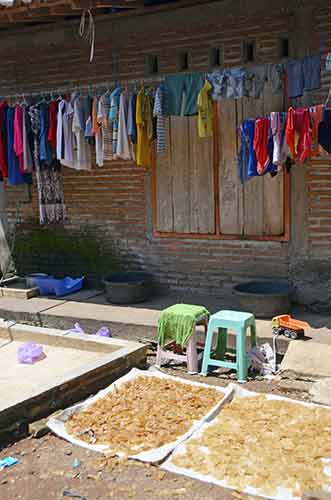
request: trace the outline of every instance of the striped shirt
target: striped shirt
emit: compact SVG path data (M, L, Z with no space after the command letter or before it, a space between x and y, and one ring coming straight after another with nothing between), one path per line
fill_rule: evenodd
M157 135L157 145L156 147L157 153L162 153L166 152L167 148L166 143L166 119L165 107L166 93L166 89L164 85L160 85L157 89L155 95L153 114L157 119L157 125L156 129Z

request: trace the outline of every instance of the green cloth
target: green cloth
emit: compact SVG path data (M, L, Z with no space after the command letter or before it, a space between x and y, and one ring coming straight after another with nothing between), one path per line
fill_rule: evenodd
M171 341L174 341L182 347L186 345L192 333L197 320L205 316L209 316L209 312L205 307L201 306L182 304L177 304L164 310L160 317L158 325L158 343L163 346Z

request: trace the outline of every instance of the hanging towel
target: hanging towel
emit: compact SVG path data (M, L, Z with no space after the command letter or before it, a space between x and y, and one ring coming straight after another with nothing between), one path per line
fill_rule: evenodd
M164 310L161 314L158 325L158 341L162 346L174 340L180 346L185 347L191 335L192 335L194 326L199 319L205 317L209 317L209 312L205 307L185 304L177 304Z

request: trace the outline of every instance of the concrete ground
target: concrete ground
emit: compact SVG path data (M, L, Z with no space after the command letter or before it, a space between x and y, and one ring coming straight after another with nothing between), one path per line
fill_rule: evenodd
M239 308L238 304L230 303L219 298L193 295L186 293L172 293L168 295L155 296L149 301L131 306L116 306L108 303L104 294L99 291L86 289L74 294L61 298L36 297L28 300L4 297L0 297L0 317L11 320L49 327L64 329L70 329L77 320L89 334L103 325L108 326L112 331L114 335L131 340L156 339L157 324L161 311L170 305L181 302L203 305L212 313L222 309L235 309ZM331 344L331 316L309 313L302 308L294 308L292 314L295 318L307 321L311 326L306 332L306 340L327 344ZM257 331L260 339L272 339L271 321L257 319Z
M10 341L2 341L0 344L0 364L1 368L0 375L1 396L0 401L0 412L4 409L19 403L23 399L27 400L49 388L59 376L63 376L72 371L99 359L103 355L96 351L80 350L76 348L67 348L50 345L43 345L43 349L46 357L32 365L28 364L20 364L17 360L17 350L26 342Z
M244 495L201 482L168 473L161 473L158 468L132 463L107 463L98 455L67 443L53 436L49 435L38 440L27 438L2 449L0 444L0 459L9 455L19 459L19 463L11 468L0 472L0 500L27 500L62 499L66 490L88 500L105 500L109 498L119 499L156 500L161 498L189 500L224 500L245 499ZM204 305L212 312L227 308L236 309L237 305L224 303L218 299L179 294L168 296L159 296L148 302L134 307L118 307L107 304L105 297L101 292L85 290L66 299L38 298L27 300L0 297L0 317L38 325L60 328L70 328L77 320L87 332L92 332L103 325L109 326L114 335L133 340L156 339L157 323L161 310L170 305L179 302L186 302ZM308 321L311 326L307 332L308 342L318 342L331 345L331 317L308 314L298 308L292 312L296 318ZM277 393L296 399L309 399L308 394L299 390L282 388L276 381L249 379L244 388L260 392ZM231 375L218 372L206 378L188 375L184 366L163 368L165 372L186 378L203 381L209 384L225 386L232 380ZM259 339L270 340L272 335L270 321L256 320ZM149 359L150 364L154 364L155 358L152 354ZM75 458L78 462L78 467L74 467Z

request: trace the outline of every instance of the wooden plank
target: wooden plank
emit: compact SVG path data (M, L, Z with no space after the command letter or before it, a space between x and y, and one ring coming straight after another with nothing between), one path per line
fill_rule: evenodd
M168 145L166 153L156 154L156 203L157 217L156 221L158 230L162 232L171 232L174 230L173 205L172 201L173 197L172 189L173 185L173 181L172 177L173 173L171 159L169 118L166 124L166 140Z
M186 233L190 233L190 215L191 211L190 196L190 177L189 154L189 122L187 117L179 117L171 117L170 128L171 152L171 160L173 176L172 175L173 183L172 187L173 195L174 232Z
M219 128L219 192L220 214L220 224L221 234L241 234L242 230L242 217L241 213L242 199L242 187L238 178L237 163L237 123L236 100L222 100L218 106Z
M200 138L198 134L198 121L196 116L188 117L189 125L189 153L190 175L190 191L191 203L190 232L204 234L213 234L215 231L215 220L214 213L215 207L214 184L213 159L213 138Z
M244 235L252 235L256 236L263 235L263 214L264 196L263 192L264 186L263 180L259 177L254 177L244 184ZM263 115L264 108L263 107L263 99L243 98L242 101L243 110L242 115L242 120L249 118L256 118Z
M264 216L263 227L263 234L270 236L271 235L281 235L284 231L284 176L282 172L275 177L272 177L268 174L263 177L263 186L264 184L263 195L264 199L263 201L264 207L263 212ZM272 92L271 85L269 82L265 85L264 94L264 114L267 115L273 111L283 111L283 95L273 95Z

